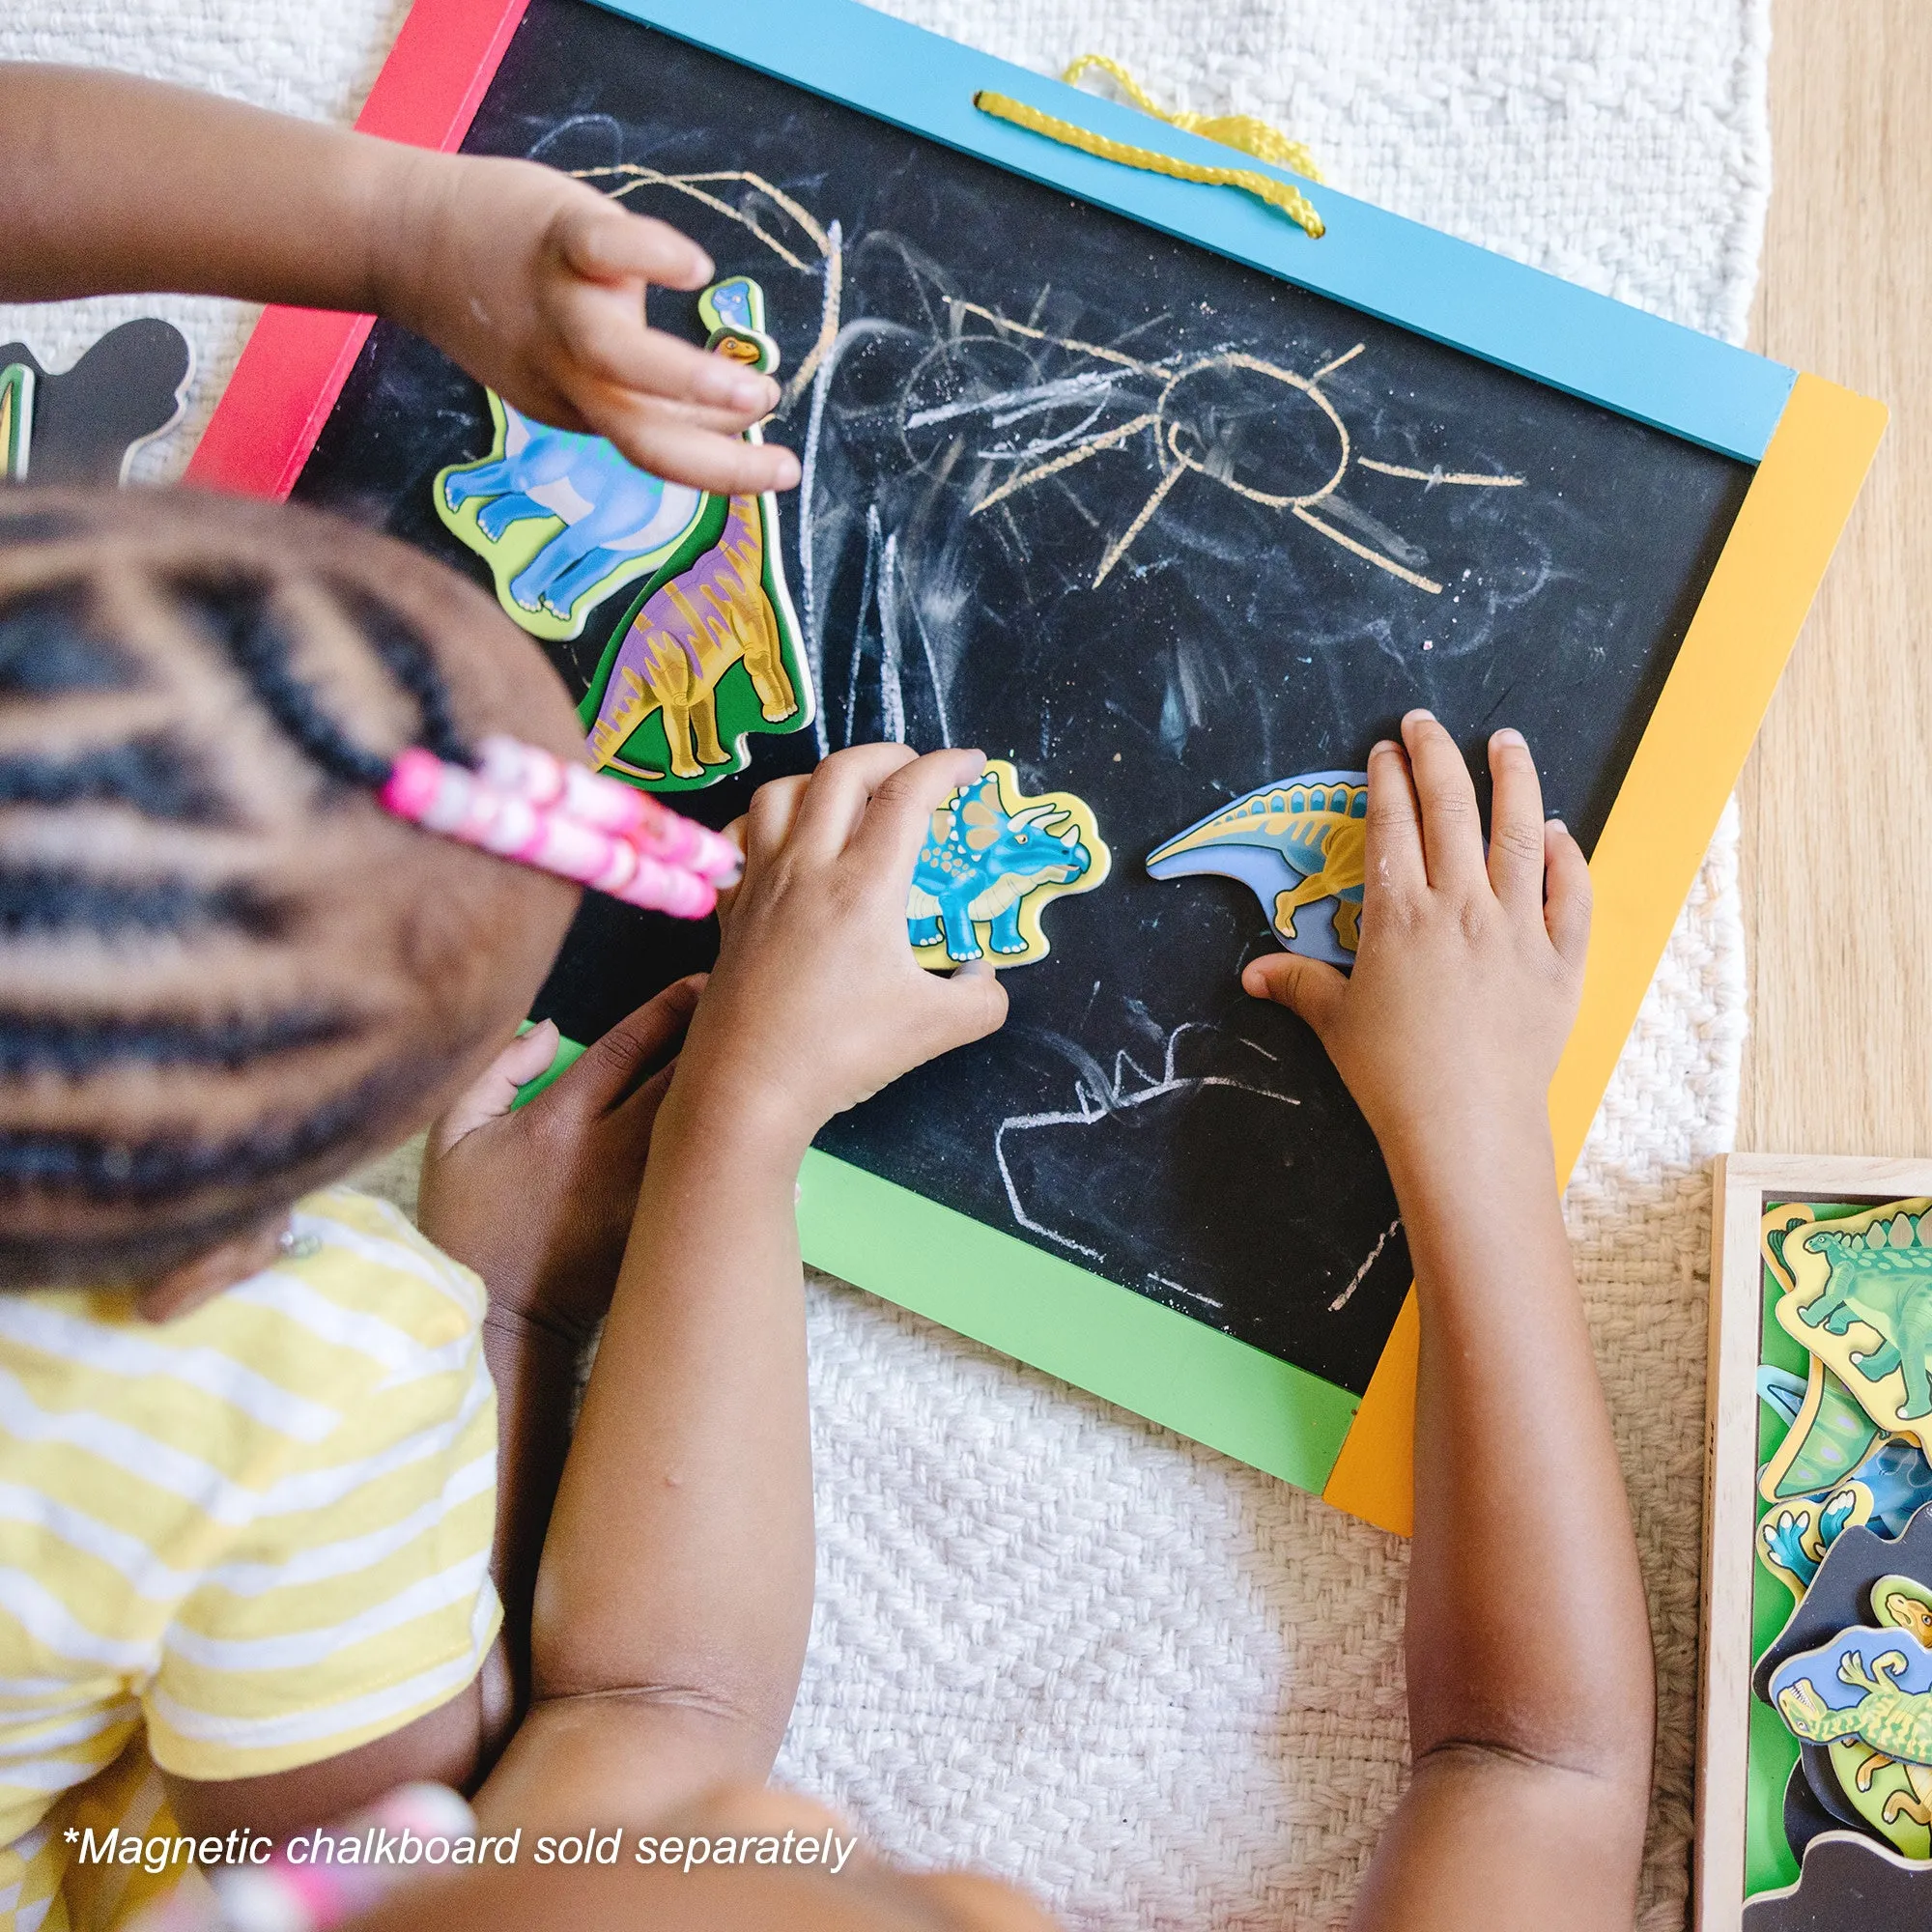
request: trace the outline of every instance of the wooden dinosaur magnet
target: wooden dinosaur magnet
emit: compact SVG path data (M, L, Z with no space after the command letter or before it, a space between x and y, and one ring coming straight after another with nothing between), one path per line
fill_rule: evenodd
M604 650L580 711L596 766L657 792L697 789L746 768L750 734L794 732L811 724L816 704L780 552L779 509L773 494L723 497L661 479L634 467L605 439L545 427L486 391L494 429L489 455L441 469L432 495L442 524L489 565L501 607L528 633L554 642L580 637L594 611L616 594L639 586ZM697 303L711 352L764 373L777 368L781 352L765 328L765 298L756 280L736 274L707 288ZM745 440L763 440L756 424Z
M1932 1199L1915 1199L1874 1208L1837 1220L1798 1222L1781 1235L1781 1252L1792 1285L1776 1306L1778 1324L1831 1370L1881 1432L1910 1436L1932 1454L1932 1220L1926 1213Z
M1868 1489L1850 1481L1824 1497L1802 1497L1776 1505L1758 1524L1758 1556L1763 1565L1789 1590L1795 1602L1803 1599L1830 1547L1844 1529L1869 1521L1873 1500Z
M1052 899L1092 891L1107 878L1112 861L1090 806L1070 792L1023 793L1013 765L992 759L983 772L935 813L916 863L907 907L908 934L921 964L936 970L970 963L989 954L1000 968L1035 963L1051 950L1040 918Z
M1932 1864L1919 1864L1850 1830L1818 1833L1804 1847L1800 1879L1792 1886L1747 1899L1742 1914L1743 1932L1902 1932L1903 1928L1932 1924Z
M1771 1677L1772 1699L1787 1728L1804 1745L1827 1747L1839 1791L1863 1819L1909 1856L1923 1857L1932 1847L1932 1654L1909 1631L1858 1626L1843 1631L1825 1645L1788 1659Z
M1861 1469L1882 1434L1842 1382L1814 1355L1804 1381L1769 1367L1759 1369L1759 1397L1788 1423L1783 1439L1760 1471L1759 1492L1767 1503L1823 1492ZM1932 1492L1918 1500L1932 1500Z
M782 735L805 729L815 716L816 698L783 569L777 497L769 494L705 497L696 523L649 575L611 637L580 710L595 765L657 792L696 790L746 769L752 734ZM764 330L764 298L758 283L741 274L712 286L698 300L712 352L769 374L778 365L779 348ZM755 424L745 437L759 441L763 432Z
M1364 888L1367 779L1363 772L1326 771L1308 773L1262 786L1198 821L1150 853L1146 868L1156 880L1208 874L1236 879L1255 893L1285 949L1345 967L1353 964Z
M114 486L125 482L133 454L178 420L194 363L187 340L171 324L147 316L103 332L67 370L48 372L22 343L0 346L0 481L74 486Z
M1918 1511L1897 1537L1886 1536L1869 1524L1847 1526L1826 1548L1812 1581L1786 1623L1753 1666L1752 1688L1756 1696L1771 1704L1773 1676L1791 1659L1823 1646L1847 1628L1889 1622L1873 1600L1883 1579L1894 1579L1889 1594L1897 1594L1897 1578L1908 1578L1932 1590L1932 1506Z

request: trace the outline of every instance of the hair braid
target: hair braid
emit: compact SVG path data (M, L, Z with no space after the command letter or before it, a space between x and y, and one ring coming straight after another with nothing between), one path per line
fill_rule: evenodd
M325 774L343 782L375 790L387 780L392 760L356 743L294 668L290 643L264 583L244 580L217 582L188 580L175 585L178 594L206 621L249 684L255 697L288 738ZM415 702L425 739L431 732L446 745L454 735L445 686L419 641L386 628L385 637L365 637L375 657Z
M422 888L391 892L393 867L373 870L355 855L385 847L367 817L313 811L314 788L277 782L270 750L285 743L331 792L379 790L405 742L465 766L476 764L433 640L478 617L460 602L473 593L399 546L304 511L164 493L99 497L0 491L0 1288L145 1271L186 1258L330 1177L432 1086L468 1042L438 1033L432 959L420 951ZM411 847L412 877L473 876L457 850L427 839ZM382 724L384 689L403 699L402 724ZM434 930L467 930L454 908Z

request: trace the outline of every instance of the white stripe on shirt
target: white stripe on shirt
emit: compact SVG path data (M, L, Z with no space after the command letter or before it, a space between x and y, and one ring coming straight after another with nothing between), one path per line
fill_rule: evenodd
M234 1671L305 1667L354 1644L375 1637L434 1610L473 1598L488 1570L489 1552L486 1548L435 1575L418 1579L390 1598L356 1614L321 1629L255 1638L210 1638L179 1622L168 1629L163 1646L168 1653L208 1669Z
M188 1739L221 1743L238 1749L267 1749L356 1731L419 1705L430 1706L444 1701L475 1676L483 1651L483 1637L497 1613L497 1598L485 1580L471 1623L472 1652L380 1690L305 1712L266 1719L220 1717L185 1706L159 1687L151 1694L155 1709L170 1728Z
M0 1294L0 1339L66 1359L85 1359L94 1370L128 1378L158 1377L182 1381L241 1410L255 1421L306 1444L323 1440L342 1422L340 1411L292 1392L215 1350L204 1348L176 1349L135 1331L111 1329L31 1297Z

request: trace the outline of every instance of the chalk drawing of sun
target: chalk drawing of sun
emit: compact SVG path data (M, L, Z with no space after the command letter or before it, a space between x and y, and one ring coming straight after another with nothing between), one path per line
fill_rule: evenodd
M906 452L918 466L949 470L960 450L943 448L963 431L994 431L974 452L993 474L1009 471L971 503L974 517L996 509L1108 452L1137 453L1151 469L1150 491L1124 528L1105 542L1091 582L1096 588L1119 567L1178 488L1214 485L1264 508L1293 517L1328 542L1426 594L1440 595L1444 585L1412 565L1427 559L1400 536L1338 494L1355 469L1434 488L1515 489L1523 476L1391 463L1365 455L1322 383L1366 352L1360 342L1307 374L1232 347L1192 358L1139 355L1016 320L960 296L936 279L923 300L936 340L895 402ZM802 203L754 172L723 169L675 175L635 163L575 171L619 200L655 191L689 198L737 225L748 241L820 282L821 313L815 338L786 378L787 405L810 387L815 397L804 454L810 479L825 395L844 349L881 327L867 318L845 325L845 243L837 220L822 224ZM1072 374L1044 374L1058 353L1079 359Z
M983 493L972 507L978 516L1110 451L1141 450L1155 469L1150 492L1128 524L1106 544L1092 581L1095 588L1120 565L1175 490L1195 477L1263 507L1289 514L1328 541L1431 596L1444 587L1379 546L1336 526L1346 519L1375 533L1380 526L1345 505L1336 494L1353 469L1434 487L1506 489L1522 487L1522 476L1396 465L1360 454L1346 421L1322 387L1323 381L1365 352L1360 342L1307 375L1245 352L1227 350L1179 363L1146 361L1119 349L1056 335L953 298L955 343L1027 340L1043 352L1058 350L1094 359L1086 373L1045 381L1023 379L985 394L981 361L979 392L945 394L929 374L904 418L908 432L977 418L996 429L1085 407L1086 422L1073 430L979 451L980 456L1023 466ZM1106 405L1138 386L1144 406L1128 419L1094 428ZM968 317L992 329L992 337L970 330Z

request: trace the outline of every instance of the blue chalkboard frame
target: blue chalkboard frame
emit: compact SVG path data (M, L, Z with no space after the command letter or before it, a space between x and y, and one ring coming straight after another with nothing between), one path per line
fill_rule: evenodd
M597 0L593 3L873 116L1752 465L1763 458L1797 376L1794 370L1244 156L1239 162L1294 183L1321 213L1327 232L1318 241L1242 190L1187 184L1099 159L988 116L973 106L975 92L988 88L1109 137L1211 164L1229 164L1227 148L848 0Z

